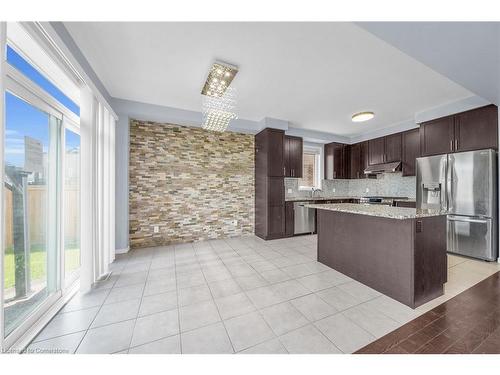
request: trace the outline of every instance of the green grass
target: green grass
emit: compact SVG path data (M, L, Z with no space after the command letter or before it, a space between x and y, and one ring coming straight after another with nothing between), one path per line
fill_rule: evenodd
M32 249L30 257L31 273L31 280L33 281L45 279L46 274L46 253L44 249L39 246L32 246ZM6 252L4 257L5 281L4 287L7 289L15 286L15 266L14 255L12 249L8 249ZM79 267L79 248L71 248L66 250L66 254L65 258L66 264L65 266L66 270L73 270Z

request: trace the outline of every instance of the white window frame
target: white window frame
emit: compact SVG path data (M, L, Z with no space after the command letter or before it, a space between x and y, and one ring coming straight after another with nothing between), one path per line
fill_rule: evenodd
M299 191L302 191L316 189L321 189L321 162L322 148L319 146L313 146L303 145L303 154L315 154L315 177L314 186L309 186L299 185Z
M57 225L57 253L59 270L55 270L57 274L57 290L31 312L24 322L13 330L8 336L4 338L4 281L2 276L0 295L0 349L5 350L22 348L29 343L40 330L50 319L76 292L78 288L78 279L74 279L71 284L65 285L64 264L64 255L63 242L61 242L62 232L62 201L61 194L57 194L59 219ZM65 123L74 128L79 128L80 118L39 86L6 61L6 57L2 51L1 57L3 81L2 94L2 110L5 99L5 91L17 96L32 106L57 118L62 121L60 142L63 142ZM2 120L5 118L3 109L0 141L2 142L0 163L1 171L0 176L3 185L4 177L4 162L3 157L4 131L5 125ZM0 243L0 263L3 271L4 245L4 228L2 224ZM62 180L59 179L57 188L60 193L62 186ZM64 162L64 156L60 155L61 169ZM6 50L6 45L0 39L0 45ZM2 202L1 213L3 222L4 209ZM0 192L0 198L3 203L3 188Z

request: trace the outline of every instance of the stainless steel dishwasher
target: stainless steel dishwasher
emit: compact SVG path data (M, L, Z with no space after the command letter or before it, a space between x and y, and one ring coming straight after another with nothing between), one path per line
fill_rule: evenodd
M311 202L294 202L294 234L313 233L315 229L315 209L304 207Z

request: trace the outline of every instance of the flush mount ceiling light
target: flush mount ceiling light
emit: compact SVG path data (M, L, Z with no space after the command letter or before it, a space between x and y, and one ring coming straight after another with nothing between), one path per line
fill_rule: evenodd
M216 61L211 67L209 72L205 83L200 94L214 97L221 97L227 89L231 83L238 71L238 67L222 62Z
M374 112L368 111L364 111L366 112L355 113L357 114L352 115L352 121L355 122L362 122L367 121L374 118Z
M237 67L221 62L215 62L210 69L207 79L201 92L202 96L202 109L203 119L202 128L209 130L222 132L226 130L231 120L238 118L234 112L236 105L236 91L233 87L229 87L236 74L238 71Z

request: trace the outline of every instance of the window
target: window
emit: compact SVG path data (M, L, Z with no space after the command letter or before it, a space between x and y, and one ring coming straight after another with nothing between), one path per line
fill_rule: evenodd
M80 107L70 99L58 88L31 65L18 53L10 46L7 45L7 62L22 73L32 81L38 85L54 98L79 117L80 111Z
M65 139L64 144L65 148L64 152L63 199L63 238L65 258L64 260L65 268L65 284L68 285L78 276L78 272L81 263L80 258L80 135L73 129L66 128L64 132Z
M57 302L75 282L80 264L80 181L79 162L80 158L79 109L75 94L79 89L76 85L68 90L68 79L60 86L60 80L54 78L54 69L47 69L50 61L45 58L42 70L39 65L42 54L30 49L29 36L20 34L23 30L19 24L9 24L5 49L5 88L1 94L5 104L3 151L4 156L2 198L4 206L1 220L4 233L0 254L3 258L3 286L0 300L3 316L0 332L1 347L9 347L23 336L31 326ZM73 95L66 95L68 91Z
M27 102L6 91L5 95L6 107L4 196L5 206L3 222L5 230L4 251L4 335L8 335L24 321L28 315L54 292L57 279L57 221L58 139L61 121L53 116L31 105Z
M301 179L299 179L299 188L302 189L320 188L320 150L315 148L304 148L303 157L303 174Z

